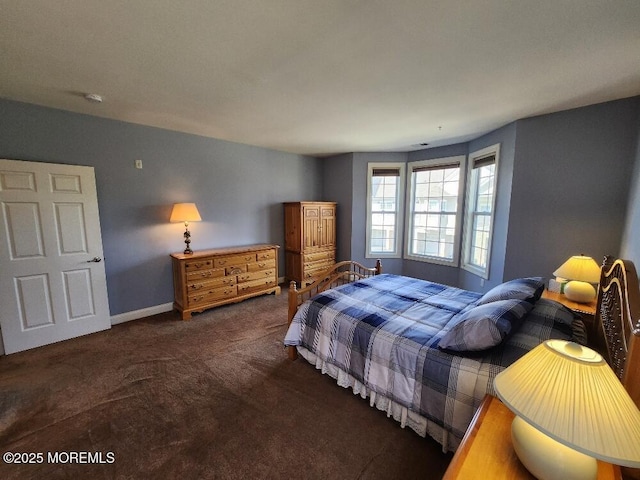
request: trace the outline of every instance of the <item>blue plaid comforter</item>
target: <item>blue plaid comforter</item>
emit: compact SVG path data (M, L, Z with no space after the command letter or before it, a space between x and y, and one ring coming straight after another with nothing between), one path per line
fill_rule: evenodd
M425 417L451 433L457 440L454 445L462 438L478 406L486 393L493 393L493 379L498 373L544 340L550 338L571 339L571 325L556 320L556 310L564 308L558 303L540 299L522 325L500 345L484 352L465 355L453 355L437 348L437 344L452 320L477 304L481 294L408 277L384 274L325 291L301 305L286 334L284 345L302 346L324 361L350 374L370 389Z

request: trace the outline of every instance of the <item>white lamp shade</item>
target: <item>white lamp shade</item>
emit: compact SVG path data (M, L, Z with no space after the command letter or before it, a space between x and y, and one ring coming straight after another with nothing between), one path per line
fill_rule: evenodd
M596 262L591 257L580 255L577 256L572 256L557 269L553 273L556 277L560 277L569 280L575 280L595 284L600 282L600 268Z
M553 439L579 452L607 462L634 468L640 467L640 412L613 371L598 353L574 343L561 340L548 340L534 349L496 376L494 384L497 395L509 409L525 421Z
M195 204L196 203L177 203L179 204L174 204L170 219L170 222L182 222L201 221L201 217Z

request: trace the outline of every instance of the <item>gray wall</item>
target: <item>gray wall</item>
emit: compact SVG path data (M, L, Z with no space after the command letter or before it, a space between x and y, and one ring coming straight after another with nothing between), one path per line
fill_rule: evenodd
M505 261L505 280L525 275L551 276L553 271L570 256L581 253L591 256L599 263L605 254L619 255L637 147L639 97L637 97L517 121L517 136L507 251Z
M353 235L351 217L351 206L353 202L354 191L350 186L352 183L352 176L353 154L349 154L339 155L323 159L323 199L326 201L333 201L337 202L337 207L336 211L337 219L337 232L339 232L336 239L336 261L352 260L351 241Z
M640 270L640 108L638 108L638 116L636 121L637 129L637 134L635 160L635 165L632 177L631 187L628 202L627 215L625 221L625 228L621 248L620 257L634 261L637 270Z
M110 308L113 315L171 302L173 298L170 253L183 250L184 224L168 223L172 203L192 201L197 204L203 220L190 226L194 250L267 242L283 245L283 201L322 200L322 164L318 159L208 138L4 100L0 100L0 158L95 166ZM144 168L140 171L134 168L134 159L142 159ZM283 273L283 254L279 267Z

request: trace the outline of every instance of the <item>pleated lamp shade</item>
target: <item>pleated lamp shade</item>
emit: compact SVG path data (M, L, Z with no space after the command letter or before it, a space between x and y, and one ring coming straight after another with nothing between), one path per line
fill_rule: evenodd
M611 463L634 468L640 467L640 412L613 371L599 354L590 349L571 342L560 340L548 340L534 349L496 376L494 384L498 396L509 409L526 422L561 444L591 457Z
M554 275L569 280L575 280L594 284L599 282L600 278L600 266L591 257L580 255L571 257L553 272Z

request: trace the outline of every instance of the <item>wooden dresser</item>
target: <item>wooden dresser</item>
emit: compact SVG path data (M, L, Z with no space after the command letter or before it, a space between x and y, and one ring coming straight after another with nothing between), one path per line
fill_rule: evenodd
M336 202L289 202L284 204L285 232L285 274L287 281L295 280L301 286L312 283L316 276L329 268L335 263L336 253Z
M244 300L254 296L271 293L279 294L278 277L278 245L263 244L238 247L197 251L192 254L175 253L171 255L173 270L174 292L174 308L181 312L183 321L189 319L193 312L200 312L212 307Z

